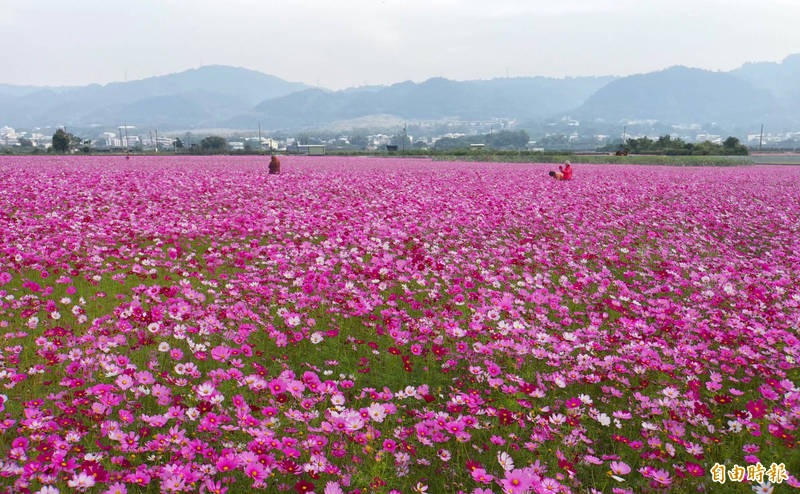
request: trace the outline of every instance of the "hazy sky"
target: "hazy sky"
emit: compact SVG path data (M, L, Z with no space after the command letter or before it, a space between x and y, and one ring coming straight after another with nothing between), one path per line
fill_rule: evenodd
M213 64L241 66L296 81L333 88L426 79L435 75L460 80L513 76L625 75L661 69L678 64L725 71L749 61L779 61L789 54L800 52L800 0L239 0L0 0L0 83L50 85L70 85L138 79Z

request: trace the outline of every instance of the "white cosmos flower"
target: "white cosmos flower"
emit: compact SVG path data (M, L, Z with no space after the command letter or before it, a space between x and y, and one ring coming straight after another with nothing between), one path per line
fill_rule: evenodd
M762 483L758 485L755 485L752 487L755 494L772 494L774 489L773 485L767 481L766 483Z
M367 411L371 419L376 422L383 422L386 415L386 411L383 405L378 403L374 403L368 407Z
M506 452L498 452L497 458L499 463L503 469L507 472L513 470L515 465L512 457Z

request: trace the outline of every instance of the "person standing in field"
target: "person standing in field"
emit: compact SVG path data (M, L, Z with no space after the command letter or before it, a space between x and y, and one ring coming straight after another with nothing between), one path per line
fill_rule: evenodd
M272 155L269 164L269 174L279 174L280 172L280 162L278 158L274 155Z

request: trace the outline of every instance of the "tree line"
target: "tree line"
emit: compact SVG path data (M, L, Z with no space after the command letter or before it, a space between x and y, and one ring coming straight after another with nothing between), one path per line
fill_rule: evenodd
M444 137L436 141L434 145L434 149L439 150L447 150L468 148L474 144L483 145L488 148L500 150L511 150L526 149L530 138L527 132L523 130L515 131L509 131L505 130L494 133L456 137Z
M599 149L603 151L613 151L622 150L632 154L690 155L748 155L748 148L740 142L738 138L730 136L720 144L707 141L696 143L688 143L678 138L673 138L669 135L664 135L655 140L645 137L627 139L623 145L610 145Z

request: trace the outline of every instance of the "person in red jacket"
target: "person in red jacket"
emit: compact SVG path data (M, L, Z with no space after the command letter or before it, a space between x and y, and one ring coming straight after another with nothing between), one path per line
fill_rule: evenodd
M573 172L570 161L566 160L563 166L559 166L559 171L550 171L549 175L557 180L572 180L572 172Z
M559 166L559 170L562 174L562 179L565 180L571 180L572 178L572 169L571 164L569 160L568 160L564 162L564 166Z

